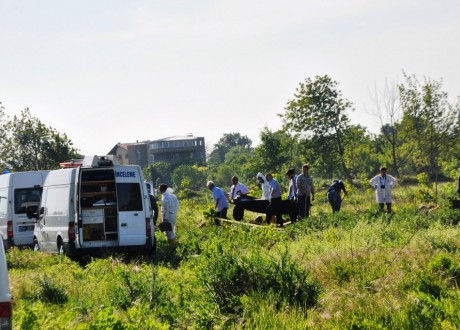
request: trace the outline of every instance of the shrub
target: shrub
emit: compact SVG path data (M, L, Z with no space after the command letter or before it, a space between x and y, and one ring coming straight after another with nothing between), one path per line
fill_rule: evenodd
M52 278L46 275L45 275L37 280L39 285L37 290L34 295L35 300L38 300L55 304L63 304L67 302L68 296L66 292L64 287L56 283L56 278Z
M215 254L209 255L200 272L200 277L205 287L224 312L235 312L241 305L240 297L254 293L265 293L278 309L282 308L284 304L295 305L305 308L313 307L317 302L320 291L319 283L308 280L308 272L302 269L291 261L289 254L285 252L279 261L264 258L259 254L254 254L248 257L240 256L236 253L221 250Z
M425 187L422 187L417 190L417 192L416 197L419 202L426 203L430 203L434 201L435 199L432 192L429 188Z
M427 173L423 172L417 175L417 180L419 184L420 185L424 187L429 187L430 183L430 179Z

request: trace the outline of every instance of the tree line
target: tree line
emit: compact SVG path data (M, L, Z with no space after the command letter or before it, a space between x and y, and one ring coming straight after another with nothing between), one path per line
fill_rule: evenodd
M459 114L460 108L459 98L450 102L441 82L426 78L421 81L414 76L403 73L403 83L386 85L382 91L373 93L374 106L369 115L378 118L381 124L380 133L372 134L365 126L352 124L349 117L354 108L354 104L343 96L338 83L326 75L307 78L299 84L280 116L284 126L279 130L272 130L268 127L262 127L260 134L260 145L253 147L251 139L237 132L225 133L213 147L205 163L185 164L174 167L166 162L156 162L143 170L147 179L169 183L177 189L197 190L204 187L206 180L211 179L221 186L228 186L231 176L238 175L241 181L254 182L256 173L270 171L282 176L290 166L300 170L302 163L309 163L315 177L327 179L341 178L353 183L365 180L374 175L381 166L386 166L389 172L402 179L425 173L435 183L454 176L459 166L460 154ZM0 161L2 167L14 170L32 170L56 168L60 162L75 158L78 153L69 138L31 116L29 109L25 109L19 117L7 118L2 107L0 113Z
M13 116L11 119L6 113L4 107L0 101L0 167L3 171L7 170L16 172L23 171L44 170L55 169L59 168L59 163L79 157L78 150L74 147L72 142L65 133L61 133L52 127L46 125L37 118L33 116L28 108L22 110L19 116Z

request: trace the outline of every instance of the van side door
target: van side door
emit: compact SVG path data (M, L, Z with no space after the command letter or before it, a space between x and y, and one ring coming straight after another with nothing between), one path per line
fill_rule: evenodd
M138 166L114 166L116 186L118 211L118 238L120 246L144 245L146 242L146 220L144 206L145 204L144 199L149 198L145 194L145 189L143 189L144 182Z

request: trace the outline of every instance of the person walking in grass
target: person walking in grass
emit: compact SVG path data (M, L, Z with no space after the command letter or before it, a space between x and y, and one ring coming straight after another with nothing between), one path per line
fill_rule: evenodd
M297 201L297 187L296 183L297 179L297 175L295 174L295 170L294 168L290 168L286 173L286 176L288 176L289 182L288 194L287 199Z
M296 181L299 211L300 218L304 218L308 217L310 213L311 201L314 201L315 191L313 180L309 173L310 168L308 164L304 164L302 167L302 173L298 176Z
M216 208L217 212L217 217L220 218L228 219L227 216L227 211L229 206L227 200L226 192L220 188L216 186L215 185L213 181L208 181L207 184L207 188L211 191L214 203L214 207Z
M333 213L340 211L342 200L341 192L343 191L344 192L344 196L347 196L347 192L344 184L343 181L339 180L335 179L337 180L333 180L332 184L330 186L327 191L327 198L332 208Z
M165 231L170 246L176 246L176 215L179 207L179 203L177 198L171 191L166 184L160 184L159 191L162 195L161 214L162 212L162 222L169 222L171 225L171 231Z
M272 216L275 215L276 219L277 227L283 227L283 223L281 205L281 191L279 183L274 179L271 173L267 173L265 176L270 186L270 193L269 204L266 213L266 222L270 224Z
M371 179L370 182L371 186L375 189L376 193L376 200L379 205L379 210L383 212L384 210L384 205L386 204L388 213L392 213L392 196L391 192L397 182L396 178L388 174L385 166L380 169L380 174Z
M149 198L152 212L153 220L154 225L156 226L156 223L158 219L159 213L159 211L155 196L151 194L149 194Z

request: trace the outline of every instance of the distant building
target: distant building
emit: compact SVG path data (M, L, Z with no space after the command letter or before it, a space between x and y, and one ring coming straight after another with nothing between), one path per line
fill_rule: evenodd
M204 163L206 155L205 152L205 144L204 137L195 137L191 134L187 134L186 136L174 136L152 141L149 142L149 164L160 161L167 162L172 164L195 163Z
M129 145L128 148L128 154L129 164L134 165L138 165L142 167L142 168L147 167L150 163L149 164L148 149L148 145L149 141L144 141L140 142L137 142Z
M115 155L118 159L120 165L127 165L129 164L128 153L128 146L132 144L133 143L118 143L109 151L108 155Z
M116 155L119 160L120 164L125 164L139 165L143 168L155 162L163 161L173 165L188 164L201 164L205 162L206 157L204 137L196 137L192 134L188 134L184 136L173 136L157 140L149 141L144 141L133 143L119 143L114 146L108 154L111 155Z

